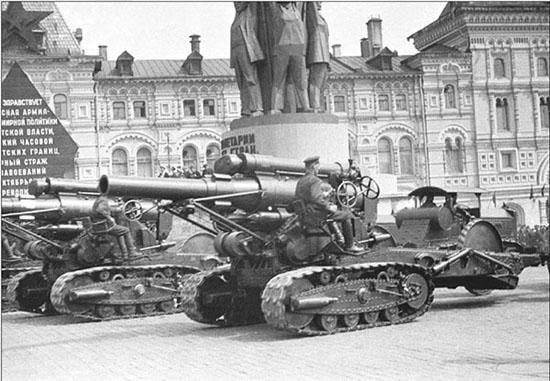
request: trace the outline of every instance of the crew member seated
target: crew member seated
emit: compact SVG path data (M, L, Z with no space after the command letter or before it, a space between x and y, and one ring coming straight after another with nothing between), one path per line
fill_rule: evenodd
M434 202L434 196L432 195L427 195L425 200L423 204L419 207L422 208L429 208L436 207L436 205Z
M104 196L99 196L94 203L92 209L91 219L94 233L99 234L107 234L116 237L120 248L123 259L127 259L131 257L135 257L139 255L134 244L133 239L128 228L124 226L116 224L115 220L111 215L111 211L108 198Z
M311 221L317 221L319 224L329 218L342 223L345 246L345 250L349 252L356 252L363 251L363 248L354 243L351 219L353 216L349 210L338 210L336 205L328 201L326 195L323 190L324 183L317 176L320 167L319 156L305 158L305 175L298 181L295 193L295 197L303 203L304 207L304 219Z

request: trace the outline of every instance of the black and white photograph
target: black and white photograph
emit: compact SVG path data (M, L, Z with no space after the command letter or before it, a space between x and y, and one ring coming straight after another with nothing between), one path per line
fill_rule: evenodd
M550 380L550 77L550 2L546 1L106 1L60 1L2 1L0 190L1 194L1 381L114 380L382 380Z

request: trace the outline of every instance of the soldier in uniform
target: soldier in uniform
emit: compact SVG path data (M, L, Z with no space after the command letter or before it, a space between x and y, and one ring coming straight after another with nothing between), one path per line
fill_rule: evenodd
M306 58L306 65L309 70L308 87L309 101L311 109L315 112L321 112L321 91L328 77L330 57L329 44L329 35L328 26L325 20L319 12L321 9L321 1L316 1L311 3L307 3L306 20L308 38L308 42Z
M257 26L256 3L239 2L235 2L236 15L230 30L231 49L230 58L230 67L234 68L240 93L241 103L241 115L246 116L258 116L263 115L263 106L261 93L257 71L256 63L264 59L264 55L256 35Z
M2 261L9 262L18 262L23 260L23 258L19 255L15 254L16 250L15 248L16 244L15 243L11 244L10 243L7 237L4 233L1 234L2 244Z
M117 224L115 220L111 215L111 210L108 197L100 196L95 201L93 205L91 217L92 221L93 231L98 234L107 234L116 237L123 257L127 259L131 257L135 257L139 255L134 244L130 231L127 227Z
M323 184L322 180L317 177L320 167L319 156L314 156L304 159L306 170L305 175L299 180L296 187L295 196L298 200L302 201L305 207L304 218L308 221L319 224L328 218L338 221L342 223L345 243L345 250L351 252L357 252L364 249L354 243L351 219L353 216L349 210L338 210L337 206L329 201L324 197Z

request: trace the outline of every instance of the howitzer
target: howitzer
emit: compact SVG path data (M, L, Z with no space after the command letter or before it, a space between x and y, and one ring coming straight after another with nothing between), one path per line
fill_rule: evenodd
M64 194L62 195L45 195L35 198L1 198L1 204L2 218L10 217L33 216L35 220L55 224L64 223L91 216L96 197L89 197ZM142 220L147 221L156 221L158 212L156 206L152 201L140 201L141 207L144 211L141 215ZM109 201L111 209L114 215L122 215L126 216L130 211L128 208L131 204L124 204L113 199Z
M102 194L110 196L170 200L179 202L191 199L198 199L206 205L230 206L249 212L275 210L279 208L288 208L295 199L295 191L298 180L304 173L304 163L298 160L285 159L264 155L238 154L240 155L225 155L216 161L215 168L219 171L211 177L196 179L151 178L145 182L141 179L129 177L114 177L103 175L100 179L98 188ZM378 188L368 191L362 179L348 179L347 175L340 164L322 166L325 181L331 181L331 185L337 186L337 197L340 202L359 210L364 208L366 198L376 198L379 192Z
M61 178L45 178L41 179L36 179L31 181L28 186L28 193L37 197L44 194L52 194L67 193L78 194L99 195L99 192L97 188L97 181L86 181Z

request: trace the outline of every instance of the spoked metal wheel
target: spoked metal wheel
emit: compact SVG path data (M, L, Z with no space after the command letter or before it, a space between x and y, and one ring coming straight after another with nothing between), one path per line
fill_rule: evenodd
M371 312L365 312L363 315L363 317L366 323L369 324L373 324L378 320L379 316L379 312L377 311L373 311Z
M318 318L319 325L326 331L329 332L334 332L336 329L338 321L338 319L337 315L319 315Z
M360 317L359 314L349 314L343 316L343 320L346 327L350 328L354 328L358 325Z

